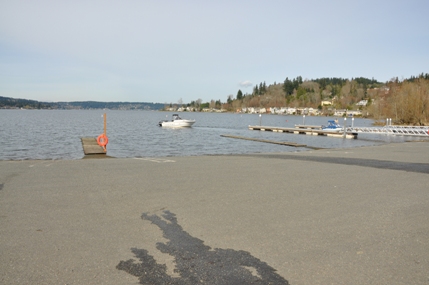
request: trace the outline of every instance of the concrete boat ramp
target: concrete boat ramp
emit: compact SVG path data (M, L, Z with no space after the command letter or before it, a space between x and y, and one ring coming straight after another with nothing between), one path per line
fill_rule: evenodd
M322 150L268 154L108 159L0 161L0 284L181 284L185 285L206 284L214 285L235 284L290 284L296 285L319 284L428 284L429 252L429 142L413 142L350 149Z

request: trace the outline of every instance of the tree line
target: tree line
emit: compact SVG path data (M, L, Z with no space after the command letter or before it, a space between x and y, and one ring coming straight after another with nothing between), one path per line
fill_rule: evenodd
M268 85L264 82L255 85L251 94L245 94L239 89L235 98L230 94L226 103L221 106L228 111L237 111L244 107L264 108L271 107L307 107L316 108L326 114L331 114L336 109L361 110L364 115L379 120L385 120L385 118L392 118L392 123L419 125L429 124L429 73L422 73L417 76L413 76L407 79L400 80L396 77L387 82L383 83L376 80L360 77L350 79L340 78L334 78L304 79L300 76L289 79L287 76L283 83L276 83ZM359 102L366 102L366 104L355 105Z
M233 101L230 95L225 108L231 111L245 107L308 107L324 109L323 101L327 101L331 102L333 107L337 108L352 109L354 104L364 99L368 96L368 90L374 88L383 86L383 84L374 79L369 79L361 77L349 79L341 78L335 78L303 79L301 75L294 78L286 78L283 83L276 83L268 85L264 82L255 85L251 94L245 94L239 89L236 97Z
M52 104L43 102L35 101L37 100L17 99L8 97L4 97L0 96L0 108L16 108L37 109L53 109Z
M372 114L374 119L379 120L383 120L386 118L391 118L394 124L415 125L429 125L429 74L420 74L422 75L401 81L396 78L393 79L386 84L387 88L384 92L378 92L374 97L374 103L367 110Z
M199 99L186 105L182 104L181 99L179 105L191 107L198 111L205 108L222 109L234 112L244 107L250 108L273 107L305 107L317 108L327 115L335 109L343 109L354 110L359 108L365 116L371 117L377 120L384 120L392 117L392 123L398 124L429 125L429 73L422 73L416 76L401 80L396 77L385 83L378 82L377 80L360 77L350 79L342 78L334 78L304 79L300 76L289 79L287 76L284 82L267 85L265 81L255 85L250 95L239 90L235 97L229 94L225 103L220 100L213 100L204 103ZM93 101L71 102L60 102L52 103L23 99L18 99L0 96L0 108L52 109L122 109L126 110L135 109L159 110L165 109L166 105L159 103L125 102L97 102ZM357 107L356 103L366 101L368 104Z

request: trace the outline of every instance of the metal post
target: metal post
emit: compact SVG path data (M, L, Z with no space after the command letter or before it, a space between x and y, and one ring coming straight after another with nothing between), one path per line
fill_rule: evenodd
M347 118L345 116L344 121L344 127L343 138L347 137L346 136L346 122Z
M261 127L261 119L262 115L260 113L259 116L259 121Z
M303 125L305 125L305 115L303 115Z
M353 128L354 124L354 117L352 117L352 123L351 127Z
M104 135L106 135L106 125L107 127L106 120L106 113L104 113Z

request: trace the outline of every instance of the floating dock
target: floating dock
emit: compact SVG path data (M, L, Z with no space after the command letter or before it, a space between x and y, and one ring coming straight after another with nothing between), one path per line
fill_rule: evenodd
M99 145L98 144L96 138L92 138L90 137L88 138L81 138L82 145L83 149L85 155L99 155L101 154L106 155L106 150L105 152L104 148Z
M352 139L356 139L358 134L355 132L342 132L344 131L335 132L323 130L322 131L321 126L307 125L297 125L292 128L279 127L265 126L253 126L249 125L250 130L268 131L275 132L281 132L297 134L316 135L328 136L333 137Z

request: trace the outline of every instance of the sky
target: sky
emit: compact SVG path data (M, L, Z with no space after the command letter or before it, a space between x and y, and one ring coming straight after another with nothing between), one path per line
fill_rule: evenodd
M66 101L110 101L170 103L219 100L225 102L230 94L236 96L237 92L251 93L254 86L264 82L269 85L300 76L304 79L331 77L351 78L364 77L384 82L396 77L400 79L429 72L429 1L425 0L324 0L259 0L222 0L210 1L184 0L178 1L114 0L61 0L0 0L0 96L51 102Z

